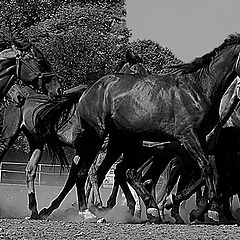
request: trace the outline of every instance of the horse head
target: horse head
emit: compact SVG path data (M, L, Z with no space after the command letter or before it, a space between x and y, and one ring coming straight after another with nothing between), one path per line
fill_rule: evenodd
M16 58L15 59L15 64L16 68L15 77L24 83L24 84L32 86L34 89L47 95L50 99L54 99L62 94L62 89L58 78L52 69L50 64L48 60L44 56L42 52L36 47L28 41L26 42L20 42L13 40L12 48L12 52L10 57L6 56L8 60L13 60L12 57ZM2 90L0 87L0 92ZM4 95L4 92L1 93ZM11 83L9 87L11 87Z

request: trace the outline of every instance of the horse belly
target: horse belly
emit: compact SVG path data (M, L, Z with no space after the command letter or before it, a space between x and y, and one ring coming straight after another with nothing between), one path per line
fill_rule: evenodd
M137 134L142 137L146 139L159 141L162 140L168 140L174 138L175 128L175 120L167 110L163 113L158 111L152 106L148 106L144 109L139 108L133 109L134 107L129 104L127 106L119 108L114 113L111 118L115 128L123 133Z

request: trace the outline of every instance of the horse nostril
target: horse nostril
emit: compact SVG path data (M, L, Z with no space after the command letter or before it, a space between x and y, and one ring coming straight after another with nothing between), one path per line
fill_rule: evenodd
M20 103L23 99L21 95L18 95L17 98L17 99Z
M62 95L63 93L63 89L62 88L58 88L57 91L57 95Z
M19 104L23 104L25 100L25 97L21 96L22 95L18 95L17 98Z

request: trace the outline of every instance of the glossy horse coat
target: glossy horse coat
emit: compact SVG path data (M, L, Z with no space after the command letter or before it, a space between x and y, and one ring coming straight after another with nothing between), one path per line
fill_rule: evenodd
M65 185L64 192L70 189L78 179L78 183L83 189L88 171L107 134L109 134L108 152L98 172L98 184L102 182L106 172L123 152L128 152L130 156L134 156L134 152L141 146L142 140L159 141L157 142L178 140L182 144L200 167L202 175L198 182L187 191L186 198L190 197L204 178L208 187L210 200L216 196L211 166L205 153L206 149L205 137L215 125L218 119L218 109L222 96L230 84L238 74L236 66L240 50L240 38L238 34L229 36L218 48L188 64L184 64L175 67L175 71L165 75L157 76L149 75L145 76L118 74L105 76L98 81L80 98L77 110L77 114L85 130L76 143L80 148L77 153L80 158L72 166L69 177L69 182ZM85 198L81 206L86 207ZM124 161L132 161L129 157Z

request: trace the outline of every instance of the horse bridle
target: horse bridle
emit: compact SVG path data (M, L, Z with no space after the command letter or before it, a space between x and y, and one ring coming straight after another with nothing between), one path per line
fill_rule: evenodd
M28 63L25 59L23 59L24 54L22 54L22 52L18 50L14 49L14 50L16 53L16 73L17 79L21 81L22 83L20 76L20 66L22 62L29 70L30 70L35 73L38 78L38 90L43 93L43 79L46 78L55 76L57 75L53 72L40 72L35 69L30 65ZM32 57L37 61L38 61L33 55Z

